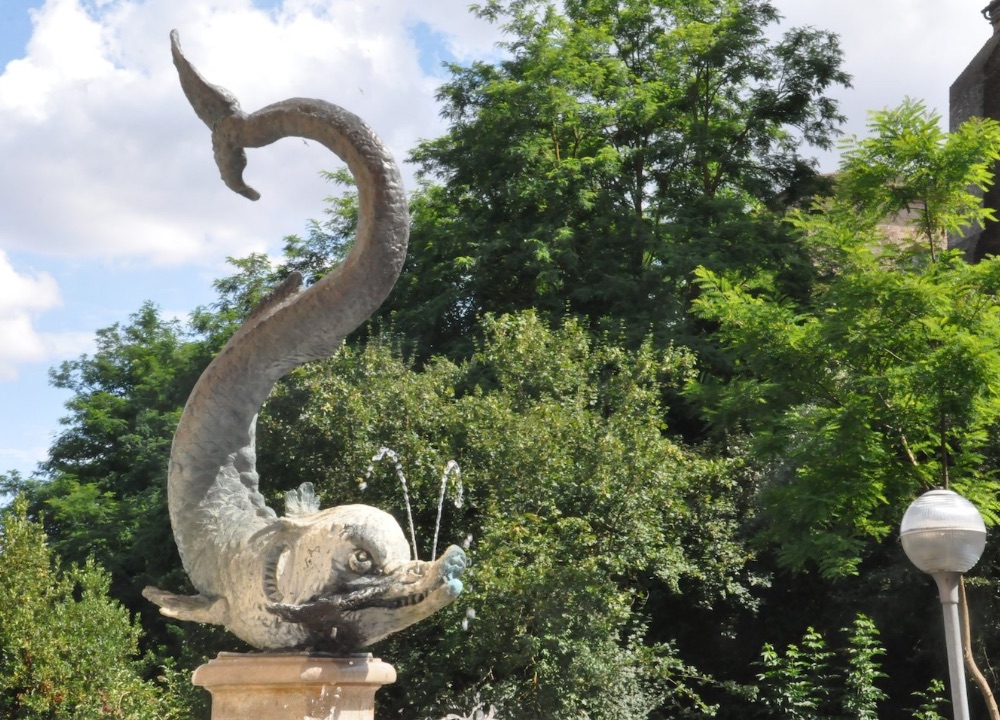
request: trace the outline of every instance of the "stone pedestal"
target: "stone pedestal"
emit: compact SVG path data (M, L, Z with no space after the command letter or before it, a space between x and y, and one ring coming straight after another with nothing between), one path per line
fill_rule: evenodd
M378 688L395 681L396 673L392 666L368 655L341 657L292 653L272 653L250 654L221 653L217 658L197 668L192 677L193 684L206 688L212 695L212 720L374 720L374 695Z

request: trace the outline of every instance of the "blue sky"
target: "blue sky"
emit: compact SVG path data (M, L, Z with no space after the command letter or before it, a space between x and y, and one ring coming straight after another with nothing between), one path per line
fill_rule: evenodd
M168 31L176 26L187 54L208 78L234 91L247 111L292 96L320 97L345 106L369 120L401 161L418 140L442 132L433 93L442 80L441 60L465 61L492 53L498 31L466 12L466 0L267 0L0 0L0 283L0 470L30 472L43 457L58 424L66 395L47 386L47 368L91 350L94 330L126 319L147 299L179 317L212 300L211 281L226 272L223 259L259 250L277 253L284 235L302 232L307 218L319 216L327 190L317 173L334 167L333 157L291 140L251 153L247 178L264 196L254 205L224 189L213 164L208 134L181 96L169 58ZM991 33L978 11L984 0L943 3L933 0L775 0L788 25L811 25L840 32L854 88L840 94L850 133L863 133L866 110L894 105L910 95L946 114L948 86ZM835 155L822 160L832 169Z

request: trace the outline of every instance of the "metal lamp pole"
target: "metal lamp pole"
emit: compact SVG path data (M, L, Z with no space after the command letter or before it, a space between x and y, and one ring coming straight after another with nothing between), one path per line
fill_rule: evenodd
M958 606L961 575L973 567L980 558L985 547L986 530L982 517L972 503L951 490L936 489L923 494L909 506L902 520L900 535L905 554L917 568L932 575L937 584L943 611L952 700L955 720L969 720L968 700L963 660L961 631Z

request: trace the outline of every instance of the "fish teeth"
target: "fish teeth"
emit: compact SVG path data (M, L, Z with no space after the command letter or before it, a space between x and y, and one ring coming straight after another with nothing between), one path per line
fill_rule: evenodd
M425 592L415 594L406 596L398 599L395 603L393 607L396 608L406 607L418 604L422 602L426 599L427 593Z

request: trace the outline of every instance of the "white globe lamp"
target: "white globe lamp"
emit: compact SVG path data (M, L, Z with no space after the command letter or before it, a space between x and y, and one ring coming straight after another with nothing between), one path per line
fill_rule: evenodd
M900 533L901 542L906 555L917 568L932 575L938 586L944 617L952 700L955 720L969 720L958 606L960 577L977 563L985 547L986 531L982 516L971 502L951 490L937 489L923 494L910 505L902 519Z

